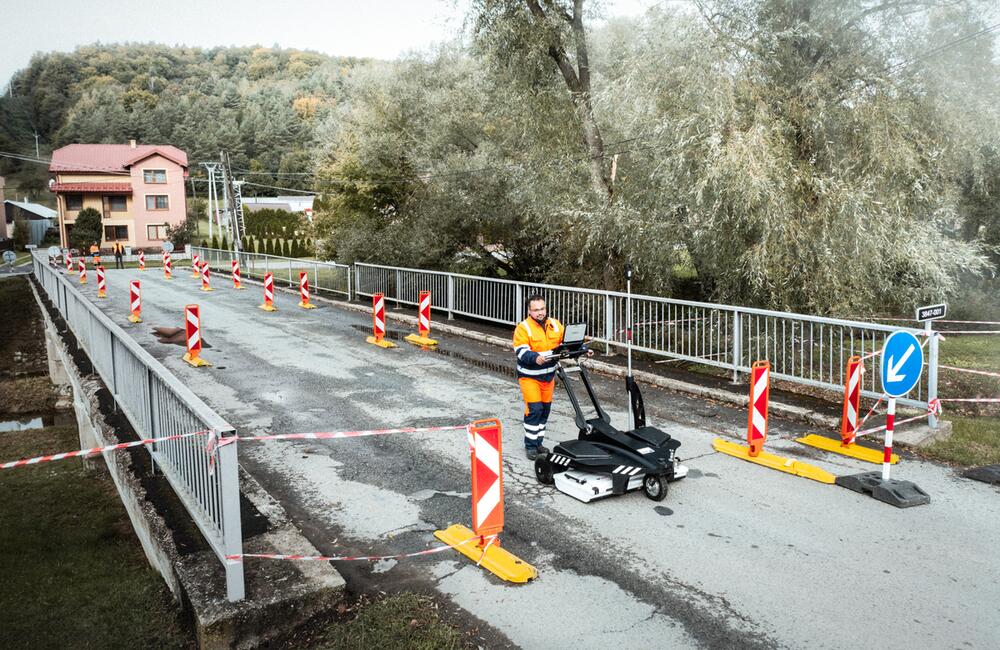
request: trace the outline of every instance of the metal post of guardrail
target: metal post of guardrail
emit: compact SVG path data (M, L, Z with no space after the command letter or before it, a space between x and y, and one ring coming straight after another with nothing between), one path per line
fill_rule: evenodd
M929 320L925 322L925 330L926 334L929 338L928 347L927 393L926 397L928 404L932 404L937 399L938 369L939 341L939 337L934 334L932 326L933 321ZM937 416L933 409L928 409L928 426L931 428L937 428L938 424Z
M293 284L291 259L287 259L288 282L288 286L291 287Z
M352 275L356 275L358 268L354 267L355 274L352 274L352 267L346 266L344 270L346 276L347 286L347 299L349 303L353 300L352 283Z
M742 356L742 319L739 311L733 310L733 320L732 333L733 337L732 344L732 363L733 367L732 376L732 383L738 383L739 379L739 369Z
M452 274L448 274L447 279L447 314L448 320L454 320L454 312L453 314L455 300L454 276Z
M240 494L238 468L237 441L225 442L236 437L236 430L219 432L220 444L217 449L219 465L218 470L220 474L220 491L222 511L223 545L225 555L242 555L242 536L240 510ZM244 573L242 562L225 562L227 597L230 602L242 601L245 596Z
M605 294L605 339L606 355L611 355L611 343L615 334L614 329L614 298L609 294Z
M395 274L395 281L394 296L396 304L396 310L401 308L400 301L402 290L402 284L401 271L396 269Z
M515 297L512 314L514 322L517 323L521 321L521 311L524 299L523 292L523 287L519 282L515 286Z
M154 403L154 393L153 370L147 367L146 371L147 377L147 399L148 419L150 429L149 436L156 439L159 436L160 430L158 413ZM156 462L157 442L146 447L150 455L151 465L151 473L155 476L156 470Z

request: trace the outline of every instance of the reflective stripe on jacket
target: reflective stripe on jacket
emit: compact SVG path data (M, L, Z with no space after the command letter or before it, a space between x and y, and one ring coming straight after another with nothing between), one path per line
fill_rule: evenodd
M513 337L513 346L517 361L517 376L535 379L539 381L549 381L554 378L556 361L549 361L541 365L535 363L540 353L549 351L557 347L562 341L564 329L561 323L553 318L546 319L544 326L540 325L533 318L528 317L517 325Z

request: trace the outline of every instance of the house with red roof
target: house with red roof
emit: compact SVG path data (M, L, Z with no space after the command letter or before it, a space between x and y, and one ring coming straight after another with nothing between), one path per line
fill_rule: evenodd
M188 176L188 160L185 152L171 145L137 145L134 140L127 144L71 144L53 151L49 171L55 175L50 182L50 190L56 194L61 243L64 248L68 246L68 238L79 212L86 208L94 208L102 214L103 236L99 246L109 249L117 242L133 248L158 248L166 238L166 227L181 224L186 216L185 180Z

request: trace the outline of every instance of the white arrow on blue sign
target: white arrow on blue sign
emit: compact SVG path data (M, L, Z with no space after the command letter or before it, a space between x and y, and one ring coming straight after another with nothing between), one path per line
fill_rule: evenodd
M905 331L896 331L887 338L883 347L881 355L881 377L883 392L892 397L901 397L914 388L919 380L923 367L923 352L919 341L912 333Z

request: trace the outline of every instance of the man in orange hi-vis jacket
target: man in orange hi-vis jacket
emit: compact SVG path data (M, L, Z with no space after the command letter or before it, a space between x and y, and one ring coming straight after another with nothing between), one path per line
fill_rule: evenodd
M525 404L524 427L524 442L528 459L533 460L540 454L549 451L542 446L553 395L557 361L549 360L549 353L562 342L564 328L558 320L548 317L546 304L542 295L534 294L527 299L528 317L517 325L513 337L514 350L517 360L517 376Z

